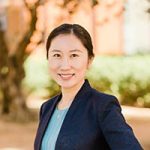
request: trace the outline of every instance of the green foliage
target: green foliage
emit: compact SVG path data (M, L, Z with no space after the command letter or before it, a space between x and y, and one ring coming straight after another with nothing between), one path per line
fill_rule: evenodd
M108 93L116 95L119 99L122 104L128 105L141 106L146 107L150 107L150 69L148 69L150 65L150 56L130 56L114 57L106 56L104 57L96 57L93 63L93 65L87 75L87 77L91 82L94 87L98 90Z
M49 96L52 97L59 93L60 91L60 86L58 86L58 85L54 80L50 79L49 81L49 85L45 88L49 91Z
M38 96L48 95L48 93L50 92L46 91L46 86L50 85L49 84L50 76L49 78L48 69L48 65L45 57L39 56L30 55L26 61L24 65L25 70L26 74L26 76L24 80L23 81L23 86L29 95L29 93L34 93L34 91L37 95Z
M33 94L35 93L38 96L46 98L51 97L57 94L60 90L59 86L58 86L54 80L52 80L48 70L48 61L47 61L45 56L38 56L30 55L28 59L26 61L24 65L26 72L26 76L23 82L24 87L28 94L30 93Z
M149 55L141 56L143 55L140 55L136 56L98 56L94 58L93 64L90 69L87 73L87 77L94 88L95 88L100 91L111 94L115 95L119 99L122 104L127 105L146 107L150 107L150 69L148 69L150 65L150 57ZM25 86L32 92L36 92L38 95L43 96L50 97L56 95L60 90L59 86L52 80L48 72L48 68L47 61L44 61L45 58L40 57L36 58L29 58L26 63L25 65L26 71L26 78L24 81ZM42 93L44 94L39 94Z

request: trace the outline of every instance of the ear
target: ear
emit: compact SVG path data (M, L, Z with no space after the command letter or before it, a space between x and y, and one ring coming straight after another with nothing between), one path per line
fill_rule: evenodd
M91 67L94 57L88 59L88 64L87 69L89 69Z

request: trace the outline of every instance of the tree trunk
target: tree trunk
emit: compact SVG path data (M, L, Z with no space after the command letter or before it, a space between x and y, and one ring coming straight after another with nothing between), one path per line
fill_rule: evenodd
M27 113L29 112L26 106L25 100L25 96L22 90L22 81L25 75L25 72L23 66L24 61L18 56L18 54L11 56L9 56L9 52L6 45L4 36L4 32L0 31L0 45L2 45L0 49L1 53L0 54L0 88L2 95L2 114L9 115L17 120L24 120L26 116L27 118Z
M40 5L40 1L41 0L37 1L33 7L29 8L28 7L27 3L25 3L31 14L31 21L29 27L29 29L24 36L18 45L16 49L15 54L10 55L9 53L10 51L7 46L5 38L5 31L0 30L0 91L2 94L2 114L7 115L16 120L20 120L24 121L28 119L33 116L31 116L28 109L26 105L25 99L26 99L22 86L22 81L25 77L24 62L29 55L30 54L25 51L27 46L30 42L30 39L36 29L36 25L37 17L36 10L39 5Z

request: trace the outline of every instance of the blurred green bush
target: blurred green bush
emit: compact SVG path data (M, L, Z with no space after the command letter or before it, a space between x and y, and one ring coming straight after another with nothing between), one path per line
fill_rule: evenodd
M127 105L138 106L146 107L150 107L150 68L149 70L150 62L150 56L146 56L139 55L135 56L123 56L119 57L114 56L100 57L96 57L93 63L93 65L87 75L88 79L90 80L92 84L97 90L112 94L113 94L118 97L119 101L120 100L121 104Z
M143 107L150 107L150 68L149 70L150 62L150 55L137 55L135 56L96 56L90 69L87 73L87 77L93 87L100 91L115 95L119 100L121 104L128 105ZM48 72L48 65L44 58L41 57L35 58L35 56L29 58L25 64L26 73L26 77L23 83L28 91L33 92L40 96L49 97L56 95L60 89L58 85L52 80Z
M25 80L24 78L23 83L23 87L25 92L26 90L26 93L36 95L37 97L41 97L45 99L46 99L55 95L59 92L60 88L59 87L54 80L52 80L48 70L48 62L45 56L41 55L30 55L28 59L26 61L24 65L26 74Z

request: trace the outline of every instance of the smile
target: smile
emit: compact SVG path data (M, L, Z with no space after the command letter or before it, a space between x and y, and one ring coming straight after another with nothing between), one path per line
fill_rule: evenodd
M58 74L63 80L67 80L72 78L75 74Z

